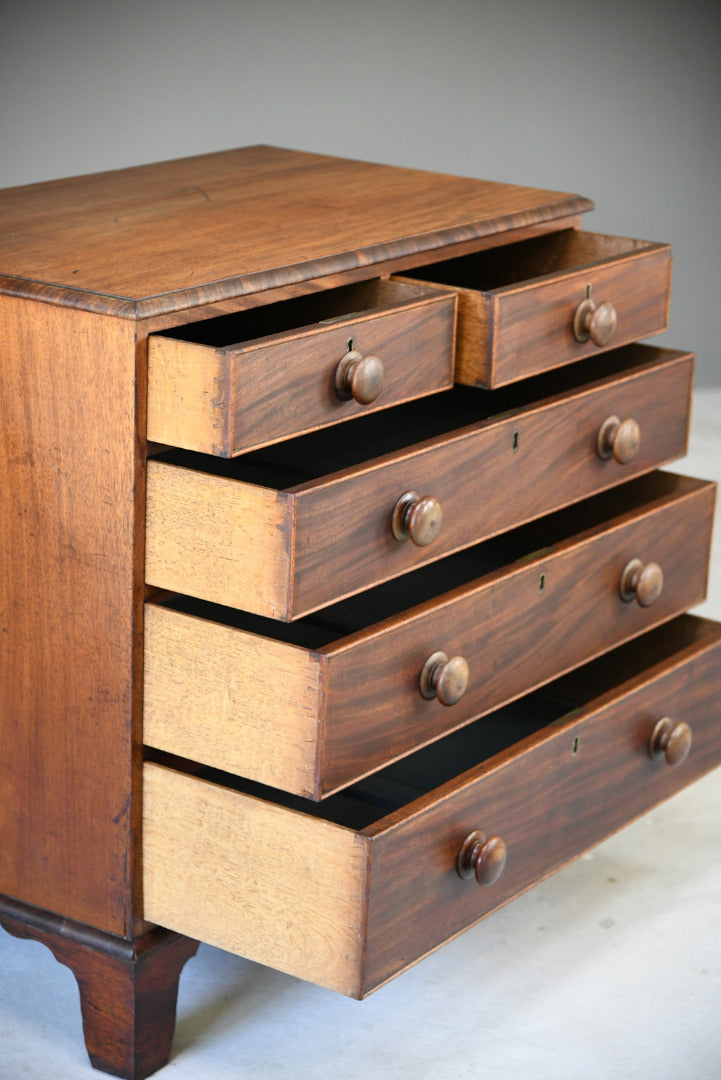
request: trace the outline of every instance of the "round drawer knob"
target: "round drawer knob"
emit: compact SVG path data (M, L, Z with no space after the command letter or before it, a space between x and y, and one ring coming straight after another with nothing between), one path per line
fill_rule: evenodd
M640 447L641 436L639 424L634 419L629 418L622 421L619 417L614 415L607 418L599 429L597 439L597 453L603 459L609 459L613 457L618 464L626 464L632 461L636 456Z
M662 717L654 727L648 744L649 754L654 760L663 757L669 766L677 766L687 758L692 746L692 731L689 725L683 721L675 721L668 717Z
M463 843L457 858L457 872L462 879L470 879L474 877L479 885L487 886L497 882L504 870L507 858L507 848L502 838L497 836L487 837L482 831L477 830L470 833Z
M366 405L375 401L382 391L384 379L384 365L378 357L372 355L364 356L356 351L349 351L339 362L335 375L335 386L338 397L343 400L354 399L358 404Z
M443 705L450 706L459 701L466 691L469 680L469 669L466 660L460 656L449 658L443 651L436 651L426 661L421 672L419 683L421 695L428 700L435 698Z
M590 339L596 346L602 347L608 345L613 338L617 325L617 313L612 303L605 301L598 304L589 297L581 302L576 310L573 325L574 336L578 342L584 343Z
M440 504L432 495L421 496L413 491L402 494L395 506L392 518L392 529L395 539L401 543L410 539L414 545L421 547L427 546L438 536L442 523L442 509Z
M664 580L661 567L655 561L645 564L639 559L631 559L623 569L620 584L620 593L623 600L630 603L635 598L641 607L647 607L656 602L662 593Z

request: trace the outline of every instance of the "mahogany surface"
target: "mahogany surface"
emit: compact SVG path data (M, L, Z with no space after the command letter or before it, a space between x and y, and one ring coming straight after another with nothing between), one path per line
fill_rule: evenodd
M7 932L17 937L33 939L47 946L58 961L73 971L78 983L86 1047L92 1064L96 1068L127 1080L143 1080L166 1064L169 1058L175 1025L178 983L183 966L197 951L199 942L157 927L132 941L109 935L0 897L0 923Z
M158 749L320 800L360 776L528 692L574 666L688 609L705 597L715 486L666 473L654 473L471 551L329 608L290 627L184 598L148 605L146 643L146 743ZM467 686L454 705L444 706L422 688L424 665L438 649L463 658L468 667ZM642 553L663 566L664 590L650 607L624 603L620 593L621 577L629 552ZM255 737L262 739L265 751L260 760L250 750ZM293 700L287 698L287 685L294 685Z
M506 391L446 390L456 296L445 289L416 383L396 386L398 405L360 417L357 401L344 403L344 424L310 399L333 391L340 355L311 392L303 382L321 366L310 349L292 377L287 369L309 336L293 331L282 360L242 368L262 409L244 443L241 401L223 412L224 440L198 443L197 416L217 420L220 371L204 371L172 393L189 399L189 445L227 453L262 446L231 461L179 448L172 425L147 446L148 335L162 330L175 343L207 320L260 308L270 337L283 302L345 286L373 292L372 280L509 246L563 230L576 233L590 200L572 195L260 146L0 191L0 462L0 922L12 933L44 942L78 977L88 1051L96 1067L135 1080L162 1066L170 1052L179 972L198 944L180 933L216 940L206 921L221 913L220 945L242 949L243 933L262 945L260 958L288 969L283 926L291 914L303 924L292 951L299 974L361 996L416 958L719 761L717 629L682 630L683 650L656 644L630 676L646 712L621 719L611 690L576 720L583 750L569 766L566 726L509 744L472 778L462 772L398 812L342 823L331 820L339 792L318 803L282 793L242 794L247 778L203 784L200 761L178 761L144 744L144 617L169 588L191 596L189 580L215 578L208 601L274 618L294 656L264 674L267 711L280 678L290 700L311 701L301 729L288 709L288 738L304 741L303 795L320 796L322 763L333 786L377 768L442 732L424 724L422 710L481 709L472 682L451 706L420 697L408 731L392 735L388 686L396 686L381 649L394 621L382 625L361 677L351 664L364 646L363 627L331 631L305 651L292 643L307 617L333 600L373 604L369 586L395 578L403 588L408 572L512 529L646 473L686 450L693 356L636 345L521 381ZM711 487L690 482L680 495L686 513L623 511L635 543L623 558L649 560L659 531L665 546L662 594L648 610L620 600L629 638L700 598L705 584ZM443 524L426 547L393 538L393 508L411 490L438 500ZM459 845L476 829L493 839L495 882L457 901ZM515 663L515 626L527 615L527 591L501 597L495 618L503 643L487 680L492 698ZM348 678L339 682L337 709L367 708L368 726L345 724L338 745L312 714L317 690L323 713L335 692L321 668L349 660ZM478 638L477 612L464 608L466 582L436 610L428 593L416 612L395 611L401 635L456 604L457 632ZM605 650L618 639L571 602L568 628L579 645L554 672ZM208 790L231 815L248 799L245 848L227 823L191 822L180 788L202 803ZM532 584L552 618L555 586L536 548L510 578ZM650 706L685 735L682 748L650 758ZM565 644L541 619L530 623L541 644L523 678L536 686L549 676L548 643ZM614 418L635 423L640 434L604 461L599 431ZM227 505L216 495L223 468L282 478L277 485L225 482L235 490ZM159 522L145 499L162 470L171 478ZM228 701L232 681L252 678L251 668L227 666L213 700ZM458 656L460 649L429 638L401 679L439 650ZM224 389L238 389L243 360L224 353ZM285 384L298 415L275 422L278 388ZM406 313L397 326L409 372L415 358ZM307 851L276 827L302 817ZM558 575L570 598L581 596L591 569L583 564L580 581ZM533 304L525 303L517 324L533 334ZM429 825L447 827L439 849L428 845ZM262 724L255 754L273 753ZM282 654L275 641L257 651L264 660ZM543 367L569 359L549 348ZM317 928L326 951L315 953L310 928ZM621 260L642 262L634 248L619 249ZM441 759L452 733L429 749ZM633 293L633 309L643 310L643 286ZM442 372L433 357L437 338L443 351ZM176 578L163 580L168 551ZM506 806L508 826L489 819ZM208 877L208 852L222 856ZM462 394L474 395L469 418ZM190 918L173 918L175 902Z
M0 892L113 934L130 933L141 911L134 892L140 805L137 767L140 761L140 673L137 667L141 617L143 474L136 448L137 426L143 410L143 375L136 372L134 325L82 311L0 295L0 456L4 464L0 496L2 558L0 562L0 710L4 767L0 771Z
M146 762L146 897L155 918L180 931L352 996L361 997L651 807L721 763L717 708L721 684L721 625L685 616L596 661L602 687L595 698L581 668L575 683L555 685L379 772L318 805L217 772L170 759ZM496 881L482 888L458 875L458 858L465 840L474 829L502 840L508 857ZM657 718L669 715L690 725L694 743L688 757L674 768L648 754ZM212 903L205 903L209 880L214 883ZM282 917L282 939L272 931Z
M592 208L593 203L581 196L348 160L266 146L258 146L9 189L0 194L0 218L13 221L13 231L0 240L0 286L55 301L64 288L62 301L131 317L152 315L339 273L496 234L506 230L571 217Z
M637 671L616 695L612 689L590 702L586 685L577 686L574 702L589 701L588 706L568 715L568 722L545 730L419 800L412 815L406 807L366 830L373 839L373 879L368 918L368 939L373 941L365 971L365 993L383 983L412 957L421 956L507 901L721 762L718 728L721 644L716 623L682 630L692 640L676 655L664 659L640 675ZM464 838L473 827L501 835L507 847L507 863L498 883L484 890L459 879L454 866ZM691 724L695 740L688 758L677 769L651 759L647 749L656 718L669 714ZM609 682L608 665L598 664Z
M497 399L469 391L463 396L436 397L286 442L231 461L173 451L149 464L147 581L154 586L290 621L353 593L402 574L583 497L636 476L685 452L693 366L690 354L633 345L622 370L593 366L585 379L560 390L555 382L535 384L539 397L531 400L520 390ZM396 541L391 521L400 496L412 491L437 498L444 516L437 538L425 547ZM630 464L600 459L596 447L599 429L608 416L618 412L636 417L643 431L640 450ZM438 420L451 431L428 438ZM254 572L262 586L250 593ZM238 528L248 537L239 551ZM242 501L255 509L251 513L236 508ZM266 502L272 504L273 515L262 512ZM188 512L191 490L195 501L193 513Z

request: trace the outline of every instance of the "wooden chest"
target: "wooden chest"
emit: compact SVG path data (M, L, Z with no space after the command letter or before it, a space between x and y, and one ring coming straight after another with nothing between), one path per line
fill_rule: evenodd
M693 355L639 341L666 329L672 264L668 245L589 233L580 228L587 198L260 146L0 192L0 382L3 464L0 594L0 828L0 918L8 931L45 942L79 978L87 1047L95 1066L126 1077L145 1077L168 1060L181 967L202 940L359 998L720 762L721 626L684 614L705 597L715 485L658 470L686 452Z

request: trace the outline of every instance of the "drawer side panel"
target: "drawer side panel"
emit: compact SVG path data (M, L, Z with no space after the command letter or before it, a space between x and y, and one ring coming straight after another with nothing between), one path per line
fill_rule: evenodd
M147 433L150 441L212 454L222 453L228 443L230 416L232 405L228 357L211 348L170 338L152 337L148 338L148 398Z
M151 921L350 996L358 996L363 950L368 842L353 832L149 763L144 766L144 879L145 917Z
M280 492L231 481L156 461L149 461L147 470L146 581L150 585L199 597L214 602L261 612L275 618L286 618L291 601L292 525L290 500Z
M322 658L293 646L180 613L152 604L145 605L144 743L149 746L268 784L313 797L317 788L316 770L322 713Z

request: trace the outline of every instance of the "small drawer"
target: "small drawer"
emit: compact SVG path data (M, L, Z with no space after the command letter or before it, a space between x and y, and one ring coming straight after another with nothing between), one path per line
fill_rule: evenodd
M459 299L455 381L469 385L498 386L574 361L598 351L657 334L667 328L672 259L668 245L571 229L413 270L410 276L457 292Z
M147 463L146 581L153 586L286 621L317 609L647 471L685 453L693 364L692 355L644 346L633 346L497 392L462 388L286 442L230 461L173 450Z
M146 604L144 739L149 746L317 800L628 639L679 614L704 599L715 494L714 484L658 471L609 492L288 625L179 597Z
M148 338L148 440L225 457L451 387L452 383L456 296L418 285L374 280L212 319Z
M186 772L157 761L144 764L144 877L145 919L352 996L363 997L426 954L720 763L721 626L685 615L600 660L591 667L453 735L317 806L213 771Z

